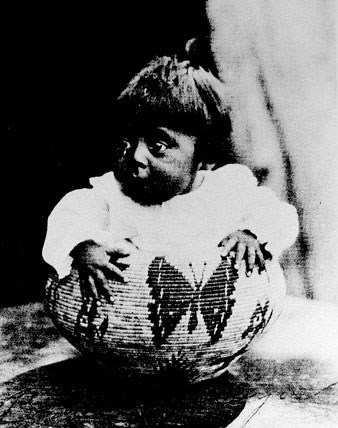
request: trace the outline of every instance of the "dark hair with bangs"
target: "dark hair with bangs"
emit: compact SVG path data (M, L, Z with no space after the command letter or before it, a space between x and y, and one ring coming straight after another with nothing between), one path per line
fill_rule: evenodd
M231 125L228 107L225 101L225 95L224 84L209 71L201 66L195 66L188 60L180 60L175 56L162 56L152 61L133 78L117 99L116 108L119 117L117 123L118 133L121 137L132 134L140 134L152 128L163 126L197 137L197 152L200 159L205 162L212 163L218 162L224 164L232 161L231 138Z

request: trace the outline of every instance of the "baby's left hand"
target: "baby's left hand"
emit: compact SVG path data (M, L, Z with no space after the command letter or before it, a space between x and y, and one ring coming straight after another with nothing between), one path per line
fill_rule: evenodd
M247 276L251 275L254 268L257 266L259 272L265 269L265 261L272 259L271 255L250 231L243 230L239 230L232 233L225 238L220 242L219 246L223 246L223 250L221 252L221 257L226 257L232 249L236 251L236 257L235 268L239 269L241 263L244 259L246 263L246 270Z

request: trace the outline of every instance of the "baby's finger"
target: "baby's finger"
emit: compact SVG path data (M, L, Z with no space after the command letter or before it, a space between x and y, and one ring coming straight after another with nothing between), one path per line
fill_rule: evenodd
M106 277L102 271L97 271L96 274L97 278L96 279L96 284L98 285L99 293L103 295L108 301L113 302L113 295L108 283Z
M88 287L90 296L96 299L98 299L99 298L98 293L94 279L91 275L88 275L87 282Z
M239 269L240 265L242 261L247 247L245 243L241 242L239 242L237 246L236 258L235 267L237 269Z
M254 269L256 261L256 248L253 246L249 246L247 250L247 263L249 271L251 271Z
M236 237L232 237L226 241L223 245L223 250L222 248L221 255L222 257L226 257L231 250L236 246L238 242L238 238ZM223 240L222 243L224 242Z
M95 292L93 293L90 281L89 280L90 274L87 270L83 271L84 270L79 270L79 280L81 292L83 299L87 299L95 297Z
M88 283L88 279L87 275L81 274L79 271L79 280L80 288L83 299L88 299L90 296L90 291Z
M261 249L258 248L256 254L257 254L258 264L259 262L260 271L265 269L265 259L263 254L261 250Z
M132 255L127 255L129 256L125 256L117 259L116 262L119 265L124 265L122 266L126 267L130 266L132 258Z
M105 269L109 271L109 273L116 277L119 280L123 282L127 282L125 277L122 271L112 263L106 263L104 267L105 267Z

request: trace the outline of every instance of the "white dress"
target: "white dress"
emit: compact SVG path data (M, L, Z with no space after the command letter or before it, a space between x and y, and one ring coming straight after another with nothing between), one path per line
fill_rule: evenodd
M257 185L257 181L249 169L242 165L230 164L213 171L199 171L203 176L202 184L192 192L176 196L160 205L142 206L134 202L123 194L112 172L90 179L91 188L75 190L69 193L56 205L49 218L46 238L43 249L43 256L46 262L55 268L61 278L69 274L72 260L69 254L78 243L89 239L108 247L127 237L141 249L146 250L163 251L184 249L188 251L196 251L200 248L216 248L221 240L234 231L247 229L256 235L261 243L267 243L266 249L276 258L295 241L298 231L298 217L294 207L278 199L270 188Z

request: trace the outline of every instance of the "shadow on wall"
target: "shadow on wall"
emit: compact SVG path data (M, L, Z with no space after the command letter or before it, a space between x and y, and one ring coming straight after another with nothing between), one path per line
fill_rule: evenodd
M229 86L229 94L233 112L234 139L240 158L260 176L279 196L288 200L298 208L301 230L298 242L284 255L283 262L286 268L289 289L293 294L338 302L338 192L338 156L336 120L337 114L336 85L334 0L323 2L319 0L280 1L276 0L251 2L247 0L208 0L208 13L213 30L212 39L212 49L222 77Z
M114 135L114 113L111 108L112 100L136 71L155 55L173 52L190 38L209 31L204 0L171 1L170 6L163 10L163 3L154 0L125 2L60 1L56 2L36 1L32 3L5 0L1 5L1 14L7 25L1 37L4 45L1 81L6 97L5 101L7 140L2 146L1 191L2 205L0 235L0 250L2 281L1 305L9 303L18 303L42 298L47 269L41 259L41 250L44 239L47 217L58 200L67 192L75 188L86 186L88 177L98 175L110 168L110 156L109 143Z

